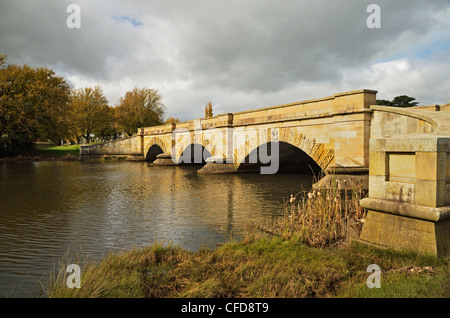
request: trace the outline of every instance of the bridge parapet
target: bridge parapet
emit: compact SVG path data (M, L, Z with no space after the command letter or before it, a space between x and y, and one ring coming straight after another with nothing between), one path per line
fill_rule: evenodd
M450 254L450 113L420 109L404 109L382 106L373 106L369 160L369 198L361 200L361 205L368 209L367 219L360 237L360 241L401 249L411 249L438 256Z
M368 154L369 150L370 119L371 113L370 105L376 102L376 91L364 89L341 93L327 97L233 113L226 113L207 118L197 119L154 127L142 128L140 134L143 138L143 157L150 158L146 155L150 149L155 153L155 146L159 147L164 153L172 155L178 159L186 147L193 143L203 146L218 163L224 158L235 167L255 149L273 140L265 137L279 131L281 137L279 141L287 143L302 150L324 170L329 168L337 173L341 171L367 171L369 162ZM245 137L247 141L243 140L243 134L247 134ZM240 145L241 141L246 143Z
M233 113L227 113L214 116L209 118L205 118L176 123L144 128L144 135L157 135L171 132L176 129L186 129L191 131L200 128L195 126L196 121L201 123L201 129L257 125L308 119L327 117L355 113L366 112L370 112L370 105L375 103L377 91L371 90L363 89L349 92L336 94L332 96L328 97L281 105L268 107Z

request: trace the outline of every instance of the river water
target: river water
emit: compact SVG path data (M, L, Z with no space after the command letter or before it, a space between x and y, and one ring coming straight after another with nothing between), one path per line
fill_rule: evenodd
M39 284L47 282L50 271L63 263L83 254L93 258L99 258L109 251L151 245L156 241L175 244L194 251L203 246L211 248L232 238L239 239L247 223L258 221L265 222L280 217L283 211L283 201L303 188L310 189L313 177L299 174L279 174L271 175L249 174L217 175L197 175L198 166L171 167L153 166L145 162L119 162L115 161L71 162L56 161L52 162L28 162L0 163L0 297L39 297Z

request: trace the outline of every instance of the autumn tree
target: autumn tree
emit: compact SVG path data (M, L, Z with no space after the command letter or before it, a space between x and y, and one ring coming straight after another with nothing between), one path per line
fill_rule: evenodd
M111 110L100 86L95 86L94 88L88 87L73 90L71 96L71 105L73 117L73 129L75 130L74 134L80 139L80 137L84 137L88 143L90 143L92 134L100 132L108 123L108 119L113 121L110 115Z
M68 84L62 77L56 76L53 70L43 67L35 68L25 65L6 65L5 61L6 57L1 54L0 59L0 135L1 151L24 148L29 146L37 139L51 140L55 142L68 135L69 105L70 88Z
M119 126L130 136L136 133L139 127L147 127L162 124L165 111L165 107L161 101L162 97L155 89L143 88L136 88L136 87L130 91L126 92L125 96L120 99L119 103L115 109L116 119Z
M176 123L180 122L179 118L168 117L165 122L166 123Z
M110 138L118 134L117 125L115 121L115 111L114 107L110 106L106 106L101 110L100 115L98 119L98 123L92 133L97 137L104 139Z
M0 53L0 69L3 69L6 62L6 55Z
M205 107L205 118L212 117L213 117L212 104L211 102L208 102Z

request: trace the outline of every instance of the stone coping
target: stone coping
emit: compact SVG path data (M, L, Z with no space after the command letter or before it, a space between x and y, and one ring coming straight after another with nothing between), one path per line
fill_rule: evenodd
M370 93L375 94L379 91L367 89L359 89L361 90L357 90L339 93L335 94L331 96L320 98L307 100L296 102L274 106L272 106L242 111L233 113L233 115L235 115L255 112L281 108L294 106L307 104L310 103L320 102L323 101L332 100L338 97L365 93Z
M388 137L370 138L370 151L389 152L442 152L440 151L446 152L450 151L450 135L422 134L412 134L408 135Z
M399 114L404 116L411 117L423 120L433 125L434 126L438 126L438 124L434 119L429 116L430 114L429 112L423 113L423 110L412 109L399 107L371 105L370 107L372 110L392 113Z
M379 199L365 198L360 201L360 205L365 209L378 211L393 214L424 220L436 222L446 219L450 218L450 206L436 207L432 207L422 206L394 201Z
M422 109L417 109L413 107L408 107L404 108L387 106L371 105L370 108L373 111L379 111L384 112L393 113L422 120L432 125L437 128L431 135L446 136L450 136L450 113L444 112L435 112L429 111Z

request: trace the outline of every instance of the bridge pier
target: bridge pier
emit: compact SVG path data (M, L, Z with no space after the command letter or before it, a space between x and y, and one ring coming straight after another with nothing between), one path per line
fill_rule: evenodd
M235 168L234 164L230 163L208 163L196 172L199 174L224 174L237 173L237 169Z
M174 162L171 155L166 153L161 153L163 154L158 154L155 161L153 161L152 165L165 166L174 166L179 165L175 162Z
M232 160L228 160L222 157L218 158L212 156L206 159L206 163L202 168L197 171L198 174L224 174L237 173L237 169L236 167L232 162Z

